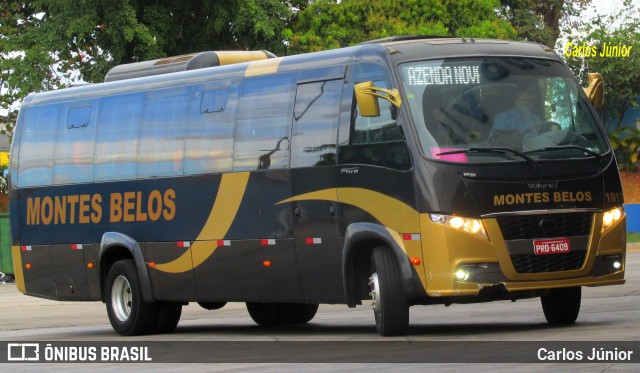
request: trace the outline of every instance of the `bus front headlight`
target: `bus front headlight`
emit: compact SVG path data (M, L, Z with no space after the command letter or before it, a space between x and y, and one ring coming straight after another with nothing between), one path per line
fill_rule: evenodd
M488 239L484 226L481 220L469 218L465 218L458 216L438 214L429 214L430 218L432 222L448 226L452 228L476 235L480 236L486 239Z
M602 223L602 232L603 232L609 228L618 221L624 216L624 212L622 208L621 207L617 207L607 211L603 214Z

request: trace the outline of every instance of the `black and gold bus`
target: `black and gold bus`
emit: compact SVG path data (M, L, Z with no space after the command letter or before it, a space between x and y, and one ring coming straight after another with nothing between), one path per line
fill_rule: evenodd
M108 82L32 94L23 101L15 132L10 165L10 200L14 262L19 291L29 295L58 300L103 301L115 332L124 335L169 332L177 326L183 305L193 302L212 310L231 302L245 302L251 318L260 325L300 324L312 320L320 304L347 304L350 308L370 299L380 335L402 335L408 332L410 305L467 303L541 297L542 311L550 323L574 323L579 313L582 287L624 284L625 248L625 218L621 185L614 155L592 104L602 102L600 78L585 92L555 52L535 43L453 38L394 37L336 50L279 58L265 52L199 54L117 67L107 77Z

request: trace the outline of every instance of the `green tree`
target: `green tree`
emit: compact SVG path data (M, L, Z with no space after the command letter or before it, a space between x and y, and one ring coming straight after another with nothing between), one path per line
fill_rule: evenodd
M640 130L634 127L620 127L608 136L612 147L616 155L616 160L621 171L637 171L640 154Z
M299 12L291 30L287 29L285 35L288 39L291 53L316 51L353 45L363 41L397 35L431 35L498 38L505 39L515 37L515 30L508 22L498 17L495 10L499 7L498 0L477 1L469 0L456 1L450 0L382 0L378 1L362 0L317 0Z
M30 92L57 88L79 79L89 82L100 82L110 68L116 65L205 50L236 49L268 49L277 54L285 50L282 33L290 20L292 12L288 3L280 0L201 0L195 1L173 0L54 0L10 1L0 2L0 84L2 95L0 104L3 114L1 120L3 125L12 125L16 114L16 104ZM307 2L295 0L290 4L302 8Z
M7 113L0 116L0 127L3 133L11 133L17 114L17 108L15 104L28 93L34 91L49 89L59 85L61 77L52 67L55 60L48 50L39 43L32 31L38 29L41 24L41 19L36 16L37 10L32 4L15 1L0 2L0 113Z
M563 48L563 53L568 65L586 87L587 72L598 72L602 74L605 86L605 98L602 112L606 127L610 132L619 127L626 112L630 107L638 105L636 100L640 94L639 88L640 84L640 19L637 9L627 0L619 11L609 16L596 16L592 19L582 22L578 28L568 35L568 41ZM608 47L618 47L623 46L630 49L628 54L607 55Z
M561 33L561 21L570 24L574 24L577 16L583 11L592 0L500 0L501 7L499 13L516 28L518 39L533 41L552 47L554 47Z

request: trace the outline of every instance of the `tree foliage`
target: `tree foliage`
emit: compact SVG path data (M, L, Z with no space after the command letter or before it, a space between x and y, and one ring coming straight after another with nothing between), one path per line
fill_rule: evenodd
M574 25L577 18L592 0L500 0L501 7L500 14L512 24L516 28L518 39L533 41L552 47L554 47L561 33L561 20L570 25Z
M11 126L15 121L18 103L30 92L54 89L74 81L99 82L110 68L116 65L205 50L254 49L267 49L279 55L321 50L351 45L364 41L395 35L439 35L507 39L525 38L545 42L557 38L559 20L580 12L589 0L482 0L212 0L35 0L27 1L5 0L0 3L0 118L2 126Z
M499 4L496 0L481 1L465 0L458 1L448 0L381 0L377 1L363 0L320 0L312 2L306 9L299 12L292 29L288 29L286 34L292 53L315 51L353 45L363 41L398 35L434 35L495 38L507 39L515 37L515 30L508 22L498 17L495 11Z
M616 129L621 123L623 116L630 107L638 105L636 101L640 93L638 89L640 85L640 17L636 8L627 0L619 11L609 16L596 16L592 19L582 22L579 27L568 35L568 43L563 46L564 57L568 65L585 86L587 85L587 72L598 72L602 74L605 86L605 100L603 110L603 117L605 121L605 126L610 130ZM601 55L606 46L621 46L630 47L630 53L626 56L621 55L613 56ZM580 46L584 47L581 54Z
M10 132L17 115L17 109L13 104L24 97L29 92L50 89L60 84L60 77L51 70L55 60L47 49L40 44L38 38L30 32L41 26L42 21L36 16L36 11L33 6L17 1L7 1L0 3L0 83L1 95L0 108L9 113L0 117L2 132Z
M301 7L307 2L299 0L288 2L277 0L88 0L54 0L12 1L0 2L0 86L2 90L0 109L9 110L8 116L2 116L4 126L15 120L15 104L31 92L56 88L80 78L87 82L101 82L109 68L119 64L207 50L252 49L267 49L277 53L285 52L282 34L291 17L290 5Z
M616 155L616 160L620 170L627 171L637 171L640 154L640 130L634 127L620 127L608 136L612 147Z

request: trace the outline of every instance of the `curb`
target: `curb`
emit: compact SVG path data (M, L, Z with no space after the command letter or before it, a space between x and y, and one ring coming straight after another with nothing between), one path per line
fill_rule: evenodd
M632 243L627 243L627 247L626 245L627 252L640 252L640 242L634 242Z

